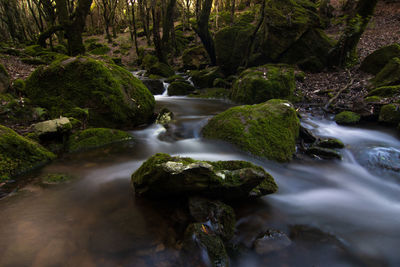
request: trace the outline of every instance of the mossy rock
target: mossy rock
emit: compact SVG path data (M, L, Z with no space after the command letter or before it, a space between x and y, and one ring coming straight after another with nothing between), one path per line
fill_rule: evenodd
M250 104L256 104L267 101L267 100L277 98L288 98L293 95L293 92L295 88L295 77L293 68L283 65L263 65L265 66L256 67L248 69L242 72L238 79L237 79L233 85L231 97L232 100L239 103Z
M31 140L21 136L12 130L4 126L0 125L0 180L3 181L8 179L14 176L28 171L43 165L56 157L56 156L35 142Z
M242 64L246 55L251 34L254 30L254 25L249 24L245 26L234 26L226 27L217 32L215 36L215 48L217 63L220 67L223 73L227 75L236 73L237 68Z
M346 125L352 125L357 124L360 120L361 116L359 114L349 111L343 111L335 116L335 119L336 123Z
M70 132L72 128L72 125L69 119L65 117L62 117L57 119L40 122L33 125L34 132L39 136L53 134L57 133L62 134Z
M165 77L169 77L174 75L175 73L175 72L170 66L166 64L161 62L158 62L156 63L150 67L147 74L160 75L158 76Z
M327 138L319 140L318 141L316 144L316 146L324 148L332 148L330 149L336 148L341 149L345 147L343 143L343 142L338 139L334 138Z
M97 55L104 55L108 53L111 49L106 45L98 43L90 43L87 48L87 49L90 54Z
M365 102L370 103L379 102L383 99L381 97L377 96L367 96L369 97L365 97L364 100Z
M362 63L360 67L361 70L365 72L370 73L375 75L381 71L390 60L396 57L400 57L400 44L391 44L393 45L386 46L379 49L375 51L371 54L366 57Z
M168 95L171 96L178 96L187 95L195 91L195 88L191 85L185 82L181 82L177 81L178 82L173 82L169 85L168 90Z
M206 51L203 46L197 46L195 47L186 49L182 54L183 68L186 70L200 69L203 66L205 66L209 64L209 60L208 55Z
M262 40L259 46L259 50L267 61L277 61L282 54L290 48L304 35L311 29L321 27L320 19L317 13L316 3L306 0L299 1L291 0L273 0L268 2L265 8L265 18L261 29L260 29L258 38Z
M195 86L199 88L212 88L214 83L215 79L224 77L222 73L221 72L219 67L212 67L200 71L194 70L190 72L190 75Z
M13 94L18 95L23 94L25 90L25 81L21 79L16 79L15 81L14 79L12 86L12 90Z
M46 65L46 62L40 58L38 57L23 57L25 58L21 58L21 61L26 64L33 65Z
M400 122L400 105L398 104L390 104L382 106L382 107L379 114L379 121L387 124L394 125L398 125Z
M400 94L400 85L395 85L397 86L385 86L377 88L374 89L369 92L367 96L371 96L388 97L392 97L396 95Z
M156 56L149 54L147 54L143 57L142 62L142 66L147 70L149 70L151 66L152 66L158 62L159 62L158 58Z
M317 146L313 146L309 148L306 151L307 154L311 155L324 159L339 159L339 161L342 157L339 152L338 152L335 150L330 148L326 148Z
M38 55L40 53L46 50L39 45L32 45L30 46L25 47L24 51L25 53L26 54L32 57L34 57Z
M142 79L143 84L146 86L153 95L158 95L162 94L165 90L163 82L159 79Z
M194 93L189 95L191 97L201 98L210 99L229 99L230 94L230 90L223 88L205 88L207 89L202 89L198 90Z
M109 63L84 57L79 57L70 59L63 61L55 61L50 66L39 68L32 73L26 81L25 93L35 104L48 110L51 117L54 118L70 113L74 108L79 107L85 109L89 109L90 114L89 121L89 125L94 126L105 126L115 128L124 128L133 127L148 122L152 116L155 103L154 98L143 83L122 67Z
M5 67L1 64L0 65L0 93L2 93L6 91L9 88L10 84L10 77Z
M385 66L371 81L371 82L374 87L378 87L395 85L399 85L400 83L400 58L394 58L388 62Z
M60 61L65 60L69 58L67 55L54 52L50 52L46 51L38 54L38 56L41 60L47 64L50 64L55 61Z
M68 145L68 152L84 151L104 146L112 143L121 142L134 139L129 133L122 131L114 129L102 128L90 128L85 130L78 132L70 136L70 139Z
M189 83L189 82L185 80L182 76L178 75L174 75L169 77L165 80L166 83L170 83L178 81L181 82L185 82Z
M247 151L255 155L282 162L290 161L295 151L296 138L298 138L300 124L295 110L289 102L283 100L273 99L261 104L255 105L238 106L221 113L210 120L207 125L203 128L202 133L204 137L223 140L238 146L242 150Z
M244 161L219 161L215 162L205 161L200 161L189 158L173 157L167 154L159 153L149 158L141 167L132 174L132 183L134 187L136 196L151 198L164 198L196 195L226 200L241 199L252 197L259 197L266 194L270 194L277 191L277 186L273 178L260 167Z
M7 125L12 124L28 124L34 120L35 116L34 109L29 99L25 98L15 98L10 94L0 94L0 123L7 124Z

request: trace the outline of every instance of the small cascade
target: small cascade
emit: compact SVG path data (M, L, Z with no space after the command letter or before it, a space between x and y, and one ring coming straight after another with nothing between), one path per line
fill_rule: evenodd
M162 95L163 96L168 96L168 88L170 84L166 82L163 81L163 85L165 90L164 91Z

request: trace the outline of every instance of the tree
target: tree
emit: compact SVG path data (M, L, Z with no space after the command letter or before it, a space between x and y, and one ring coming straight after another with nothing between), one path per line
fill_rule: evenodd
M100 0L99 3L101 7L104 23L104 25L108 42L110 43L112 42L112 38L109 30L110 26L113 26L114 19L115 17L115 13L118 1L116 0Z
M202 0L197 0L196 7L197 13L197 26L194 30L201 40L205 49L210 57L211 64L214 65L216 64L216 58L214 42L209 30L209 19L213 0L203 0L201 4L201 10L200 7L200 1Z

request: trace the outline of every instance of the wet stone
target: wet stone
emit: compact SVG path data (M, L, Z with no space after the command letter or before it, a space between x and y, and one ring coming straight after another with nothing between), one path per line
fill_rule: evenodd
M257 238L254 243L254 249L257 253L261 255L266 254L273 252L279 251L286 248L291 245L291 241L287 236L287 235L277 230L268 230L268 231L264 233L261 237Z

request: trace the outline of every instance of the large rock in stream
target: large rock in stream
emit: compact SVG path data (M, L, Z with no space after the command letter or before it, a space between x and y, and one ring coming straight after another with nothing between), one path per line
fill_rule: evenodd
M148 159L136 172L132 174L132 183L134 187L136 195L151 198L158 198L174 196L190 196L197 195L227 200L261 196L267 194L273 193L277 191L277 186L272 176L265 172L263 168L244 161L219 161L215 162L205 161L200 161L189 158L177 157L173 157L167 154L158 153Z
M53 62L49 67L41 67L34 71L27 80L25 91L27 96L36 104L48 110L51 117L55 118L68 113L78 107L84 109L89 109L89 125L94 126L99 126L116 128L131 127L148 122L152 118L155 101L153 96L142 82L136 78L128 71L121 67L111 63L84 57L77 57Z
M299 131L300 124L296 112L291 103L285 100L273 99L264 103L253 105L249 105L234 107L217 115L209 121L202 131L203 136L207 138L220 139L236 145L241 149L255 155L282 162L291 160L292 156L295 152L295 146Z

